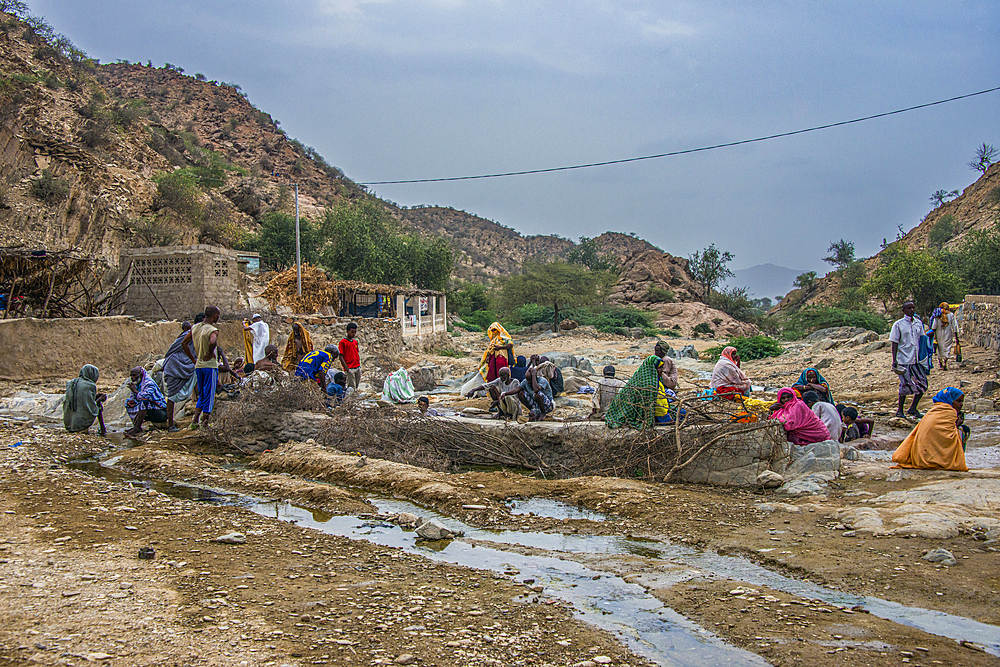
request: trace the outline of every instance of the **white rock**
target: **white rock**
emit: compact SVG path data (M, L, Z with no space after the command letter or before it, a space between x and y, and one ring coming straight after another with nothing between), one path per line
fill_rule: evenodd
M452 531L435 520L426 520L417 527L416 531L417 535L424 539L433 540L449 539L454 535Z
M765 488L778 488L784 481L784 477L778 473L770 470L766 470L757 475L757 484Z
M242 544L246 543L246 537L244 534L237 532L232 532L217 537L213 539L213 542L227 544Z

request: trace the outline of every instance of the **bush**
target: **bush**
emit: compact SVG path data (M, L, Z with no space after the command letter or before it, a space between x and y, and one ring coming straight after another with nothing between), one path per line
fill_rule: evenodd
M463 321L456 321L455 326L469 332L473 332L476 333L484 331L482 328L476 325L467 323Z
M864 328L882 334L888 331L889 324L882 315L865 311L849 310L833 307L811 305L802 309L785 319L782 324L782 336L789 340L799 339L821 329L845 326Z
M703 322L696 325L693 329L693 333L698 334L702 334L710 336L714 336L714 330L710 327L708 323Z
M644 297L644 300L655 303L662 302L667 303L671 303L675 301L675 295L669 290L655 284L649 286L648 290Z
M44 169L39 176L39 177L30 181L30 190L31 194L41 201L51 206L59 204L67 198L69 194L70 188L69 184L66 180L54 177L48 169Z
M945 243L953 237L955 233L955 219L953 215L948 214L941 217L932 227L928 235L928 243L931 247L938 248L942 247Z
M711 306L726 313L735 319L745 322L756 322L764 313L755 305L754 300L750 298L747 287L723 288L709 295L706 301Z
M784 350L776 339L762 335L750 337L737 337L730 340L729 345L735 347L742 360L747 361L775 357L782 354ZM720 345L708 349L704 352L713 362L719 359L725 346Z
M465 283L454 289L449 291L447 295L449 310L463 317L475 311L489 309L489 297L487 289L484 285L475 283Z
M493 322L498 321L498 317L496 313L490 310L476 310L462 318L465 323L473 325L480 331L485 331Z
M172 245L180 236L179 230L172 223L155 217L141 218L132 224L136 247L159 247Z
M153 178L157 185L158 196L157 203L159 208L166 207L171 209L191 222L200 221L202 213L202 206L198 198L198 190L195 180L187 170L181 169L173 172L162 174Z
M814 287L817 277L817 273L814 271L810 271L798 275L793 283L793 286L804 289L808 291Z

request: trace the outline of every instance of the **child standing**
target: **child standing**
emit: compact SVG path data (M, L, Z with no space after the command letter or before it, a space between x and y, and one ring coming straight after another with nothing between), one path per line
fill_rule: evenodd
M341 339L338 347L342 366L347 378L347 387L353 387L356 391L360 383L361 375L359 345L356 337L358 328L356 322L351 322L347 325L346 332L346 338Z

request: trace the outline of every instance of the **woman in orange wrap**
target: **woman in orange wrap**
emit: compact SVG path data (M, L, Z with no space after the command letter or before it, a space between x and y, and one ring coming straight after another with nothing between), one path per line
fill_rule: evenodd
M968 471L961 434L957 423L958 415L964 403L964 394L958 389L950 387L939 392L933 399L933 404L916 426L893 454L892 460L901 468L936 469Z

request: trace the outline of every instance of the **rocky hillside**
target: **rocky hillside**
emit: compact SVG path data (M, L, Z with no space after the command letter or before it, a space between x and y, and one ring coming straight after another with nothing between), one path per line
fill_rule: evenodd
M987 229L1000 220L1000 162L991 166L980 178L965 189L961 195L929 212L919 224L899 239L911 249L915 250L930 247L929 236L937 224L950 224L953 232L942 245L947 249L961 246L970 233ZM798 288L790 291L772 312L777 313L789 313L808 305L829 305L835 303L840 295L839 276L834 272L816 281L811 289ZM873 270L877 266L881 252L865 260L868 271ZM869 304L873 309L880 310L883 304L874 298ZM948 221L942 223L942 219L947 217Z
M75 246L115 266L122 248L171 243L233 244L242 232L255 230L262 216L272 210L293 211L292 188L298 183L302 214L315 217L343 201L371 197L364 187L356 184L309 147L289 137L269 114L253 107L237 85L208 80L200 74L186 75L178 68L126 63L100 65L80 52L58 48L16 18L0 13L0 113L0 244L62 249ZM403 207L377 199L403 228L426 236L450 238L457 251L456 279L483 282L517 271L523 259L548 260L567 256L575 242L552 235L524 236L509 227L453 208L435 206ZM601 251L623 263L626 270L615 300L644 307L659 301L694 301L699 295L687 272L687 261L671 256L636 236L608 231L594 239ZM163 184L182 177L192 184L187 190Z

